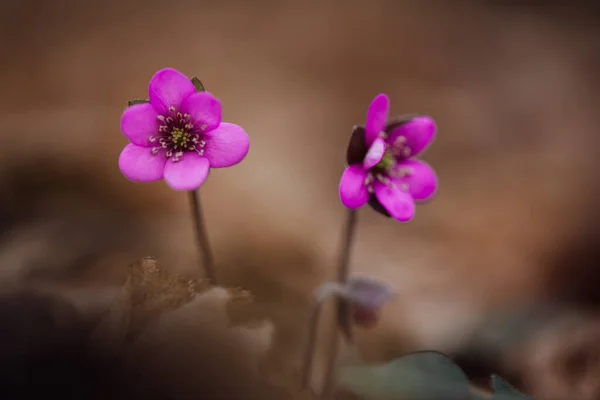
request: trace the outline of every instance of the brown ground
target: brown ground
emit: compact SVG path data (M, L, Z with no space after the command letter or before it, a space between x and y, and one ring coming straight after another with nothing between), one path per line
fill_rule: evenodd
M247 160L237 167L214 172L201 191L221 280L226 286L242 286L254 292L262 309L278 322L273 361L284 372L299 355L307 299L319 283L333 276L344 212L336 193L350 127L363 121L368 102L380 91L391 95L393 114L425 113L436 117L440 136L425 157L438 170L441 184L436 200L419 209L415 221L407 225L393 223L366 209L361 211L358 236L352 259L353 270L388 278L402 295L385 310L384 320L375 330L359 333L358 344L362 359L379 362L422 347L452 352L462 347L481 317L533 301L568 300L577 307L598 305L594 271L598 257L597 171L598 33L592 24L598 11L583 4L548 8L516 6L501 2L415 2L405 1L291 2L77 1L34 2L9 3L0 17L0 138L2 193L0 200L0 224L4 234L0 243L0 278L7 289L22 285L60 288L86 308L103 307L107 299L89 290L123 282L127 264L145 255L155 255L166 265L185 274L199 274L185 195L170 192L164 183L141 185L124 181L115 162L126 141L119 132L119 118L127 99L144 96L148 79L158 68L170 66L200 78L224 103L224 119L245 126L253 144ZM520 367L508 368L538 400L569 399L545 395L545 380L532 379ZM545 376L569 388L582 384L578 379L544 372ZM592 390L583 400L600 399L600 392ZM562 359L559 346L553 356Z

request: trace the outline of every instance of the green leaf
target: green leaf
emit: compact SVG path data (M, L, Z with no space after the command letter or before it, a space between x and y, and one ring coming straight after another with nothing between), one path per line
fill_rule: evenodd
M137 104L142 104L149 103L149 100L139 99L133 99L128 102L128 106L130 107Z
M203 84L200 80L200 79L196 77L192 77L191 80L197 91L197 92L201 92L206 90Z
M422 351L403 356L386 364L347 366L341 368L338 377L340 386L349 391L372 400L397 400L401 399L420 400L469 400L473 397L465 374L450 358L441 353L433 351Z
M513 387L506 382L501 378L495 375L492 375L492 387L494 394L491 400L535 400L532 398L524 395L519 392Z

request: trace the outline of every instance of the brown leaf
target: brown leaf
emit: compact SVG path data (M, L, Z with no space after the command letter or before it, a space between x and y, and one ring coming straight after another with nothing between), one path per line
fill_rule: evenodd
M129 294L131 305L131 316L129 330L129 334L133 335L151 320L156 318L166 311L175 310L194 299L199 290L199 282L184 278L160 266L155 258L147 257L132 265L130 275L125 287Z
M165 312L177 309L194 299L197 293L205 289L207 285L203 282L184 278L161 267L155 258L146 257L133 264L130 268L130 273L123 287L121 294L116 297L110 307L106 316L97 327L93 334L97 338L112 344L122 343L135 336L149 322L157 318Z

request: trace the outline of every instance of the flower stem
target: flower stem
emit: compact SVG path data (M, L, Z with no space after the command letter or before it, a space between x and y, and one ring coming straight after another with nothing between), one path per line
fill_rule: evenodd
M353 243L355 228L357 220L357 210L348 210L344 231L343 242L342 250L340 256L340 262L338 266L338 272L337 277L339 283L344 283L347 281L349 274L349 264L351 248Z
M204 222L204 217L198 189L195 191L190 191L190 203L196 236L197 244L201 254L202 262L206 277L212 285L217 285L217 281L215 271L213 254L210 245Z
M301 389L306 390L310 383L315 352L317 342L318 324L324 302L329 298L334 295L338 296L344 294L344 287L336 282L328 282L319 287L314 295L308 325L309 336L306 350L301 368Z
M347 336L351 336L351 324L348 305L349 304L339 297L336 302L336 327L331 333L329 346L327 347L329 351L321 395L321 399L328 399L332 397L335 386L335 369L339 351L338 328L343 327L346 331ZM348 210L347 216L344 229L342 246L337 273L337 279L340 285L344 285L348 279L349 275L349 264L351 251L357 219L357 210Z
M301 388L303 391L307 389L310 383L310 379L312 374L312 370L317 341L318 324L322 309L323 302L315 301L313 304L308 325L309 329L309 334L307 347L304 355L304 359L301 368Z

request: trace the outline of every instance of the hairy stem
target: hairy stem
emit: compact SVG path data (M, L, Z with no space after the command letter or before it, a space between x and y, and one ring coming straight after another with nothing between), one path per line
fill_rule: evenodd
M336 302L336 316L335 321L336 325L331 334L328 349L327 362L321 395L321 399L328 399L332 397L335 386L335 369L339 352L338 327L342 327L349 338L351 335L351 324L348 303L339 297ZM344 285L348 279L349 273L349 264L351 251L357 219L357 210L348 210L346 221L344 229L342 246L337 273L337 280L340 285Z
M200 199L199 191L190 191L190 203L192 214L192 219L194 222L194 226L196 237L197 245L199 249L202 260L202 264L206 277L213 285L217 285L217 281L215 271L213 254L209 243L208 236L204 222L204 216Z

